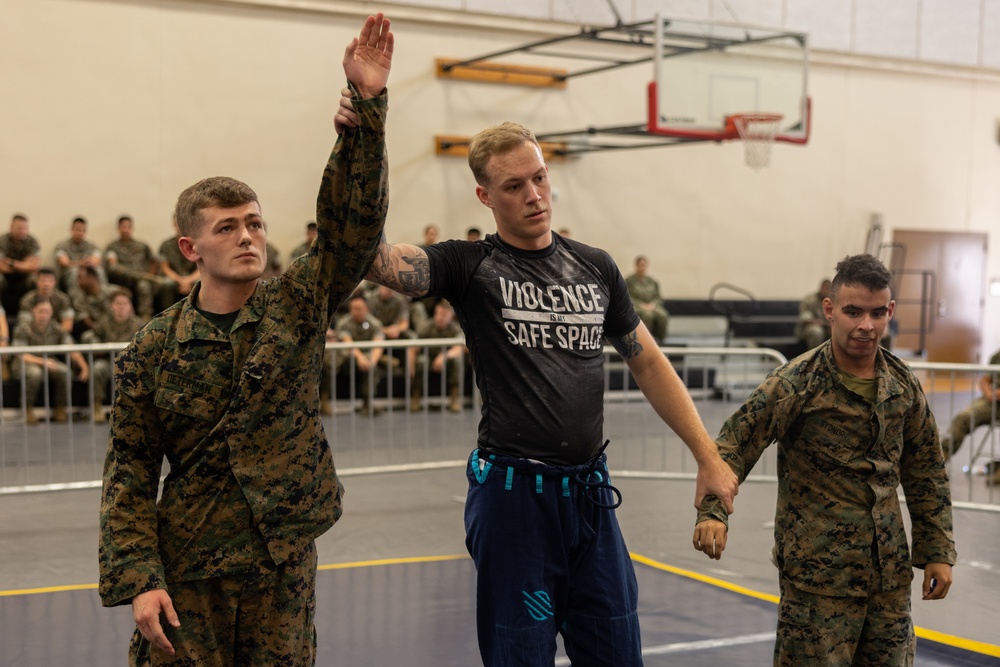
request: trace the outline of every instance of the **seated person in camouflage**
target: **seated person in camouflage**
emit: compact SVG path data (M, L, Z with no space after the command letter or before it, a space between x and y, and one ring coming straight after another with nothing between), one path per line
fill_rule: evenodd
M667 335L669 314L664 306L658 282L648 274L648 259L641 255L635 258L635 272L624 280L634 307L641 320L647 327L657 342L662 343Z
M36 280L36 287L23 296L19 305L19 322L26 322L31 320L33 306L40 301L48 301L52 306L55 319L65 332L70 333L73 329L75 315L71 297L57 288L57 280L54 270L46 267L39 270Z
M448 346L429 346L421 348L415 347L409 348L411 376L412 377L410 411L417 412L421 409L421 395L435 390L428 373L444 375L447 387L448 401L448 410L452 412L462 411L461 380L462 363L465 353L465 345L460 343ZM435 306L433 317L416 333L419 339L448 339L462 336L462 329L456 321L454 309L447 300L440 299Z
M58 281L60 288L69 293L73 290L77 282L77 274L80 267L87 266L96 269L102 283L106 282L103 272L101 251L98 246L86 239L87 223L83 217L76 217L71 224L71 237L55 246L54 256L58 270Z
M189 295L150 321L115 360L115 392L101 506L100 593L104 606L130 604L137 628L130 648L130 664L311 666L316 662L316 538L328 530L342 515L342 489L318 412L318 390L326 327L335 308L355 288L371 264L383 230L388 203L385 148L386 85L393 44L388 22L379 14L366 20L360 35L345 49L344 70L356 94L353 104L362 117L360 125L344 129L325 167L317 201L318 236L309 254L294 261L280 278L264 281L266 228L257 196L246 184L224 176L202 180L181 193L176 208L182 252L199 266L202 278ZM165 458L171 468L157 493Z
M67 422L68 387L72 372L78 381L85 382L89 376L89 367L83 355L78 352L70 352L71 366L67 366L61 355L38 355L27 353L21 355L21 359L12 361L12 376L16 379L23 379L25 386L25 419L28 424L38 423L38 419L34 407L47 378L54 395L53 418L56 422ZM14 332L13 341L14 346L37 346L70 345L74 343L69 333L63 330L53 318L52 304L45 300L39 300L32 305L30 321L19 323Z
M129 343L146 322L135 315L130 294L126 288L118 287L112 289L109 302L109 312L96 323L93 328L83 333L81 343ZM104 422L104 404L112 373L112 355L95 353L93 359L92 373L94 380L94 422Z
M829 296L832 282L828 279L824 279L821 283L818 291L803 298L800 303L798 317L794 333L796 337L806 345L808 350L817 347L830 338L831 332L831 325L826 319L823 309L823 301Z
M381 408L375 408L372 400L374 392L379 385L384 374L382 363L384 348L377 347L363 349L339 350L334 363L338 374L349 378L353 375L357 383L357 394L361 399L361 403L356 410L374 415L382 412ZM348 301L348 314L339 320L336 330L338 341L346 343L380 341L385 339L380 322L370 314L366 298L361 291L356 291Z
M34 288L35 274L41 266L40 247L36 239L29 234L29 223L27 217L21 214L15 214L12 218L9 232L0 236L0 302L8 315L9 321L16 321L22 296Z
M280 275L282 271L282 263L280 253L276 245L269 243L265 246L267 255L265 272L262 278L267 279Z
M307 253L311 245L317 234L317 226L315 221L309 221L306 226L306 239L292 250L290 257L293 259Z
M840 262L822 311L831 325L831 340L773 371L724 425L717 441L720 452L742 482L770 443L777 441L779 481L772 558L779 570L780 601L774 657L775 667L800 667L804 665L913 665L916 641L910 611L913 567L923 569L923 600L943 600L950 588L955 560L950 491L934 418L919 382L906 364L878 345L893 315L889 270L871 255L856 255ZM700 509L692 544L711 558L719 559L727 545L726 509L717 501L707 496ZM897 488L903 489L912 526L912 548L908 544Z
M1000 387L996 383L997 373L984 373L980 378L978 385L981 395L963 410L956 414L952 420L948 431L942 438L941 444L944 456L946 461L954 455L961 447L965 438L973 431L980 426L995 423L1000 416L997 411L997 407L1000 402ZM1000 349L990 357L989 366L1000 366Z
M95 268L90 266L80 266L77 272L77 284L75 289L70 292L75 318L72 331L74 338L82 341L84 332L91 330L100 321L111 314L111 295L117 289L127 289L101 283Z
M194 285L201 278L197 265L186 258L180 250L179 243L180 234L177 228L176 217L173 217L173 224L175 235L161 243L158 256L160 265L160 272L168 281L163 286L160 293L165 306L172 304L190 293Z
M105 252L108 279L112 283L127 287L135 294L138 313L144 319L150 318L154 312L154 299L162 287L169 282L163 277L158 275L159 263L147 244L134 238L134 222L130 216L121 216L118 221L119 238L108 245Z

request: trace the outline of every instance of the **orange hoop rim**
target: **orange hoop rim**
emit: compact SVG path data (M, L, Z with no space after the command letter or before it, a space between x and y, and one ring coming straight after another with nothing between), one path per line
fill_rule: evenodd
M743 120L752 123L763 123L780 122L784 117L782 113L762 112L749 112L745 113L736 113L731 115L726 118L725 130L728 135L733 136L739 136L739 132L736 124L737 120Z

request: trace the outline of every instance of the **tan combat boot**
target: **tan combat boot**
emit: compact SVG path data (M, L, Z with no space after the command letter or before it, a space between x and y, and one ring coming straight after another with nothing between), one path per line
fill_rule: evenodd
M414 383L411 388L410 407L410 412L418 412L422 409L421 400L421 388L418 383Z
M451 387L449 390L449 398L448 411L456 413L462 411L462 400L459 391L459 387Z

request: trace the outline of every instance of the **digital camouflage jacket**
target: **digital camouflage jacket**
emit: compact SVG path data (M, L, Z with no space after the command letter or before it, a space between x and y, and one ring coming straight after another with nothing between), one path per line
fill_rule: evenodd
M266 552L277 565L331 527L341 515L341 489L318 410L318 391L327 325L337 306L350 294L371 266L384 224L388 202L384 135L387 100L385 94L372 100L354 100L362 127L344 130L324 171L317 204L318 238L309 253L291 264L281 276L260 283L240 311L229 335L222 333L194 308L199 288L147 324L115 361L116 395L113 410L101 508L100 592L104 606L128 603L135 595L180 581L236 574ZM158 502L157 489L164 457L170 465Z
M778 493L775 520L775 563L796 588L821 595L867 597L875 567L881 571L883 589L910 586L913 565L955 562L950 491L934 418L919 383L904 362L880 349L876 357L877 401L870 403L844 386L833 358L830 341L773 371L723 426L717 443L724 458L742 482L765 449L777 440ZM715 498L704 502L698 519L715 518L726 522L725 507ZM897 490L901 484L912 523L912 558L908 546Z

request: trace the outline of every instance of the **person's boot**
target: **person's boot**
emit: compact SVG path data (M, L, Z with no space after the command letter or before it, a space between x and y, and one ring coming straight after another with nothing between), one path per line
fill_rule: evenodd
M25 420L27 424L36 424L40 421L33 407L27 407L25 413Z
M987 467L986 484L989 486L1000 486L1000 461L992 461Z
M57 422L62 423L67 421L67 411L66 407L55 407L53 413L53 421Z
M101 401L95 400L93 408L93 417L95 423L102 423L106 421L104 410L103 406Z
M410 407L410 412L418 412L422 409L421 402L421 387L416 383L414 383L411 388Z
M458 386L449 388L449 398L448 411L456 413L462 411L462 402Z

